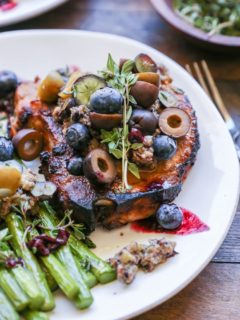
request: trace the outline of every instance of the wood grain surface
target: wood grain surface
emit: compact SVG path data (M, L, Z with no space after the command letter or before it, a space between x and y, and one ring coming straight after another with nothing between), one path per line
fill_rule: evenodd
M0 30L5 31L21 29L54 28L80 29L112 33L127 36L147 44L161 51L182 65L202 59L206 59L216 80L226 104L240 128L240 54L231 56L217 52L209 52L195 46L176 34L173 30L164 23L155 11L148 0L72 0L51 12L31 20ZM177 295L160 306L134 319L137 320L240 320L240 205L227 238L210 264L190 285Z

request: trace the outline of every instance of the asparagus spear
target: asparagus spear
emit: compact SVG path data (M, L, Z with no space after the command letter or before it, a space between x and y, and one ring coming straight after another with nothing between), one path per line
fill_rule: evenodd
M78 259L87 261L91 265L91 269L92 273L96 276L97 280L102 284L110 282L116 279L116 273L115 269L110 266L107 262L98 257L91 251L90 251L88 247L72 235L71 235L68 241L69 245L70 246L72 251ZM50 207L48 203L44 203L44 209L48 214L48 216L52 219L52 223L56 226L59 222L55 214L54 210Z
M76 239L73 235L70 235L70 237L68 241L71 248L77 258L81 260L81 259L85 260L89 262L91 266L91 270L96 277L99 282L103 284L106 283L113 281L116 277L116 271L106 262L100 258L95 255L92 251L90 251L88 247L80 241Z
M28 269L32 272L37 283L42 293L43 299L44 297L44 302L41 309L44 311L48 311L52 310L55 306L55 302L53 296L49 287L46 280L44 273L41 269L35 257L32 253L27 247L23 239L24 235L24 230L22 220L19 216L14 213L10 213L6 218L6 223L12 237L11 241L14 250L17 256L22 257Z
M24 311L23 315L26 320L49 320L49 318L47 314L42 312L36 311L29 311L29 310L25 312Z
M90 288L94 287L97 283L98 282L96 276L95 278L94 274L89 271L86 271L82 266L79 260L75 257L74 258L78 268L78 270L81 274L83 279L89 288Z
M40 257L40 259L42 263L54 279L59 286L60 288L69 299L75 299L79 292L79 290L78 286L75 281L71 276L62 263L52 254L49 255L44 257ZM39 235L38 231L36 229L32 229L30 232L31 238L35 237Z
M21 311L25 309L28 305L29 303L29 299L19 286L18 284L14 278L9 271L1 267L0 270L0 286L7 296L12 303L14 307L17 311Z
M13 275L21 288L29 298L29 308L32 310L39 310L41 307L44 301L44 299L34 277L31 272L27 269L21 266L16 266L10 271Z
M29 298L30 299L29 306L30 309L37 310L42 304L44 300L44 299L40 290L33 276L29 270L18 264L13 268L12 268L10 272L15 278L21 288ZM7 259L11 257L13 259L17 260L17 258L13 251L11 250L9 245L8 244L7 240L4 240L4 236L9 234L9 232L7 228L0 231L0 239L2 239L2 241L0 241L0 245L1 255Z
M42 262L40 261L39 260L41 268L44 272L47 282L52 292L56 291L58 289L58 285L57 283L51 274L46 268Z
M91 293L88 287L84 281L82 276L78 269L78 267L75 262L74 257L68 245L66 245L60 248L59 248L56 254L57 257L60 261L65 267L69 273L78 285L79 291L78 299L76 300L76 304L78 308L83 309L89 307L93 302L93 298ZM46 209L40 207L39 212L39 216L42 222L43 226L50 229L54 229L57 225L57 223L52 215L50 215ZM52 237L51 231L46 232Z
M9 301L7 297L1 289L0 290L0 319L3 320L10 320L8 319L14 320L18 320L20 319L19 315L18 315L10 301Z

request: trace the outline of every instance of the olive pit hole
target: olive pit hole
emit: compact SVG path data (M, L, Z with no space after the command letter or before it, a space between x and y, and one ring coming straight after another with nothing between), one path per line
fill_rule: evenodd
M106 172L108 169L108 165L106 161L107 160L101 159L103 158L98 158L98 161L97 161L99 169L103 172Z
M170 127L173 128L179 128L181 126L182 122L181 116L180 118L179 116L175 114L173 115L172 115L167 118L167 122Z
M27 152L31 150L31 149L35 147L36 143L36 141L32 139L27 141L26 141L24 145L24 151Z

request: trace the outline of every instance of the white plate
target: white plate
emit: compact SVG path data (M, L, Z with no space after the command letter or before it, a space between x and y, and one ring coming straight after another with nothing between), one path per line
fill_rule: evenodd
M239 194L239 165L231 138L221 118L210 100L196 82L176 63L161 53L141 43L125 38L107 34L77 31L26 31L0 34L0 45L1 49L0 70L4 68L11 69L23 78L31 79L36 75L45 75L49 70L70 64L80 65L84 70L91 71L99 70L105 66L108 52L117 60L121 57L132 58L141 51L151 55L155 61L163 63L168 67L176 85L184 89L197 112L201 141L201 148L199 152L197 161L184 185L183 189L176 202L180 205L198 214L210 227L210 231L186 236L167 236L167 238L177 241L177 250L180 254L173 258L150 274L139 273L134 283L129 286L124 286L116 281L108 285L98 286L92 290L95 299L94 303L90 309L82 312L75 309L73 305L61 296L57 300L57 307L52 316L52 320L74 320L78 319L89 320L127 319L147 310L167 300L182 289L199 274L216 252L224 239L234 216ZM109 232L98 230L91 236L98 246L96 253L105 258L112 255L120 248L133 240L143 241L155 237L162 238L160 235L134 233L127 227ZM124 236L120 236L120 232L124 232Z
M20 22L34 17L50 10L62 4L69 0L19 0L17 6L14 8L10 10L2 12L0 9L0 27Z

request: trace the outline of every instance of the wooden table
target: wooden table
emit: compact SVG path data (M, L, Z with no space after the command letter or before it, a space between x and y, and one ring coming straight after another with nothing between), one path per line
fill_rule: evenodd
M205 58L208 62L226 103L230 111L240 126L240 58L236 56L229 56L217 52L211 53L200 49L192 45L181 38L165 24L154 10L148 0L73 0L61 7L40 17L1 30L10 30L40 28L54 28L81 29L106 32L122 35L141 41L161 51L182 65ZM213 260L203 272L186 288L176 296L160 306L134 319L137 320L215 320L240 320L240 230L240 205L230 231L222 246Z

